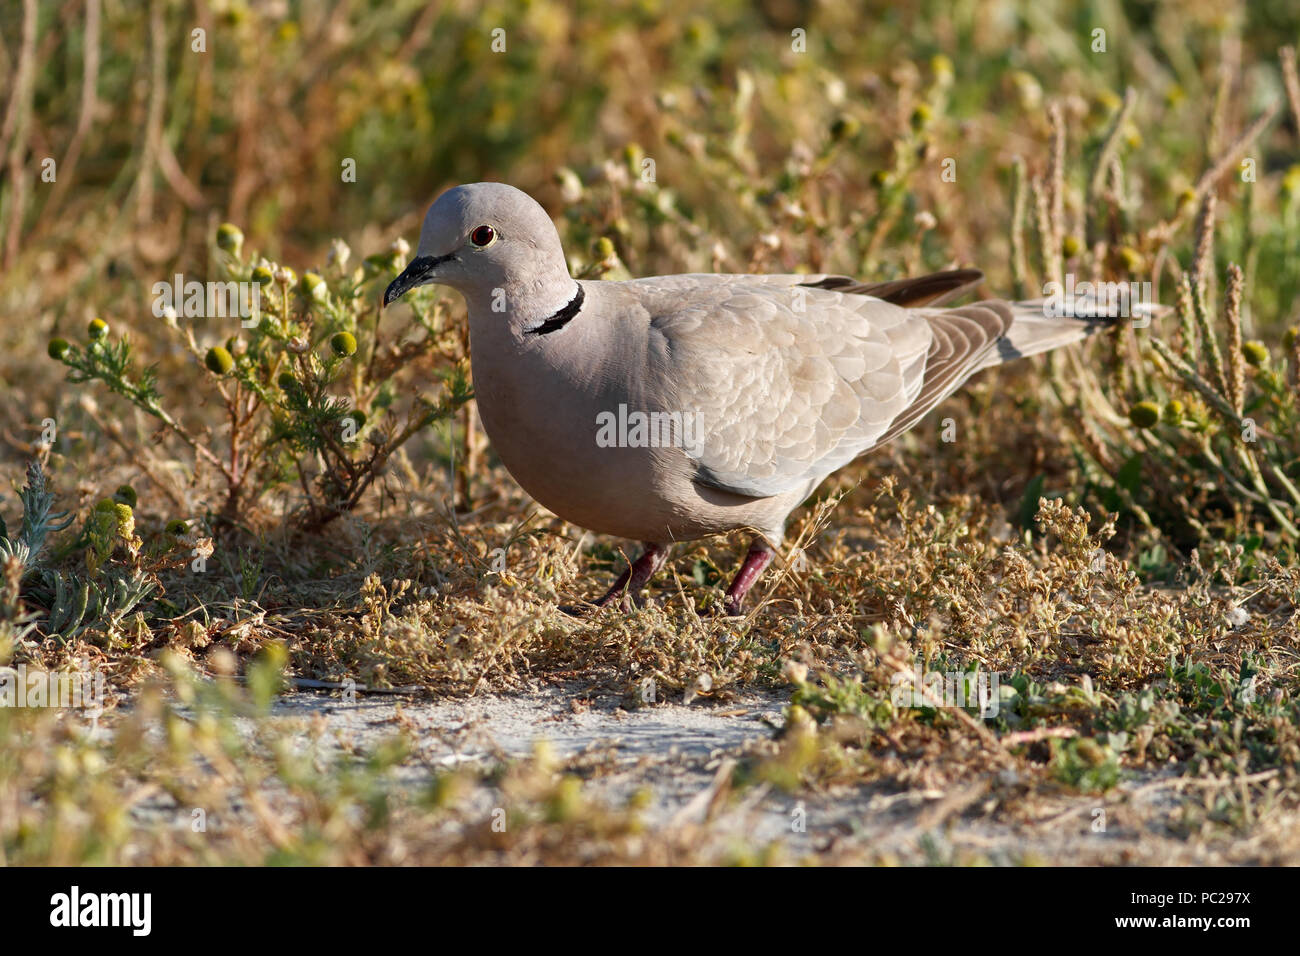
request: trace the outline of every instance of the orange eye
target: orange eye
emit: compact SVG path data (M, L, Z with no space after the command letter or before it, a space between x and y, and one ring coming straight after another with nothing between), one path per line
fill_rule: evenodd
M475 228L470 235L470 240L475 246L482 247L486 246L492 242L495 237L495 232L491 226L484 225Z

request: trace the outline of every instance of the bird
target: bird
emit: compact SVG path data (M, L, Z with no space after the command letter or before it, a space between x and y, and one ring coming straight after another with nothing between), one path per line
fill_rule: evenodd
M983 368L1073 343L1114 322L1114 315L1056 316L1038 303L988 299L961 306L942 305L983 280L978 269L957 269L876 283L823 274L682 274L622 280L577 280L571 276L557 229L546 210L527 193L502 182L457 185L438 196L425 215L416 252L383 293L384 308L418 285L439 284L460 293L467 304L471 371L480 420L500 461L525 492L560 518L587 530L640 542L643 550L601 598L579 605L584 611L636 600L677 543L741 531L753 535L746 555L724 595L724 613L742 615L746 596L783 546L788 518L832 472L913 428L931 409Z

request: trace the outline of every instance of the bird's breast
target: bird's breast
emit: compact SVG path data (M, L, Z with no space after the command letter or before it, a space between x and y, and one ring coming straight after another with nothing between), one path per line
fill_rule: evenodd
M687 477L691 469L684 451L649 431L651 409L643 409L627 392L621 392L587 369L577 372L559 368L536 353L516 353L516 366L504 369L491 360L472 359L475 392L481 419L497 456L520 486L542 505L568 521L591 530L639 539L669 524L671 492L666 486Z

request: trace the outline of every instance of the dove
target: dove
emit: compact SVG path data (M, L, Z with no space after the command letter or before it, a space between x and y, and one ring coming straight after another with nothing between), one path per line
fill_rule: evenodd
M382 296L386 308L414 287L434 283L461 293L467 305L472 375L480 419L502 465L533 499L567 522L591 531L638 541L644 549L603 596L584 608L634 600L666 560L674 543L745 531L753 540L724 597L725 612L740 615L747 594L782 547L789 517L831 473L907 431L980 369L1070 344L1111 323L1109 317L1057 317L1042 305L990 299L958 307L940 305L983 279L979 270L963 269L886 282L861 282L839 275L682 274L616 281L572 279L557 230L546 210L526 193L506 184L485 182L456 186L439 196L424 216L417 251Z

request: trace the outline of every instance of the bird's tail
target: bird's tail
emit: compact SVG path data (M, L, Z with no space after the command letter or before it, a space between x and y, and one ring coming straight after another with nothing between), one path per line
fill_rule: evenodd
M1049 298L1012 303L1013 320L1009 329L979 367L985 368L1015 359L1045 352L1077 342L1097 332L1130 320L1139 328L1146 327L1154 319L1169 311L1168 307L1149 302L1129 301L1092 302L1063 309L1060 303Z

